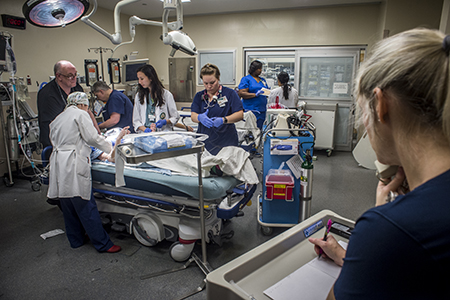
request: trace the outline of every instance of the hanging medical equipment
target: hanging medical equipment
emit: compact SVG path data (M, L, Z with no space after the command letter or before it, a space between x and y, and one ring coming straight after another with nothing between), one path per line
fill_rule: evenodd
M97 6L97 0L36 0L33 1L27 0L23 6L23 14L30 23L36 26L43 27L64 27L80 19L86 24L108 38L113 44L118 45L113 52L120 46L124 44L129 44L134 41L135 33L135 25L142 25L140 24L159 26L163 28L161 38L164 44L172 46L171 57L175 54L177 49L189 55L197 55L197 50L191 38L185 33L180 30L183 28L183 10L181 0L164 0L162 22L146 20L141 19L135 16L130 17L129 21L131 41L122 43L120 13L123 6L139 1L140 0L122 0L117 3L114 10L114 21L115 33L111 34L93 22L89 18L96 12ZM177 17L175 22L168 23L169 13L174 10L176 10ZM84 16L89 8L89 2L93 2L94 7L88 16Z
M109 58L107 62L108 62L108 71L110 79L110 83L113 84L117 84L121 82L120 69L120 65L119 60L121 59L115 58Z
M39 130L37 116L28 104L26 100L30 99L27 87L22 76L18 79L12 76L9 83L0 83L0 90L1 106L8 106L6 119L4 122L3 109L0 110L0 117L3 129L4 142L8 169L8 177L5 173L3 180L6 186L10 187L14 185L13 177L17 177L30 180L34 191L40 191L40 185L38 176L41 172L35 165L31 153L40 151L39 134ZM23 167L26 160L31 164L32 175L28 171L28 167ZM11 163L15 163L16 169L14 173L11 168ZM20 155L23 154L23 159L19 166Z
M103 59L103 53L109 51L114 52L114 50L110 48L99 47L97 48L88 48L88 52L93 51L96 53L99 53L100 66L101 72L101 76L100 80L106 81L105 80L104 72ZM97 81L99 77L100 76L97 76Z
M97 60L95 59L85 59L84 61L85 65L86 83L87 86L93 86L93 84L99 80L98 69Z
M114 44L118 45L114 50L122 44L128 44L134 41L136 25L147 25L162 26L162 34L161 38L164 44L172 46L171 56L173 56L177 49L189 55L197 55L197 50L194 43L187 34L181 31L183 27L183 10L181 0L164 0L162 22L148 20L144 20L136 16L129 17L129 25L130 35L132 39L131 41L122 43L121 27L120 22L120 12L122 7L128 4L139 1L140 0L123 0L117 3L115 7L114 14L115 33L111 34L93 22L89 19L96 10L97 6L96 0L93 0L94 7L90 14L81 18L82 21L108 38ZM176 10L177 16L176 21L168 23L168 18L171 11ZM170 29L172 30L171 32L167 31Z
M89 8L89 0L39 0L31 1L27 0L24 4L22 10L24 15L28 21L35 26L52 28L57 27L64 27L79 20L87 11Z

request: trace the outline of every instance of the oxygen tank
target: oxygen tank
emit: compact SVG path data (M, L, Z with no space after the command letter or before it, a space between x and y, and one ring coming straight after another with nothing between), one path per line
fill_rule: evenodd
M10 148L10 160L13 161L17 161L19 158L19 151L18 136L15 128L13 112L9 110L9 113L7 117L7 123L8 133Z
M313 180L313 170L312 157L310 154L310 149L306 150L305 159L301 166L300 189L300 197L301 205L300 222L310 217L311 213L312 186Z

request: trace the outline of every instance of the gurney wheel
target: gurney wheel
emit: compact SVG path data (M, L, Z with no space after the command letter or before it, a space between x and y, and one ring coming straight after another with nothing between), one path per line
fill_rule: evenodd
M35 181L31 183L31 187L33 191L40 191L41 187L41 186L40 182L36 181Z
M272 235L273 231L273 228L265 226L261 226L261 231L263 235L268 236Z
M191 255L192 251L194 247L195 243L188 244L184 244L178 241L174 243L173 243L170 248L170 256L174 261L181 262L188 260Z
M11 182L9 178L5 176L4 178L3 176L3 180L6 187L12 187L14 184L14 182Z
M147 214L138 214L132 219L131 224L133 229L133 233L137 240L142 244L149 247L154 246L161 240L161 230L163 229L158 218Z

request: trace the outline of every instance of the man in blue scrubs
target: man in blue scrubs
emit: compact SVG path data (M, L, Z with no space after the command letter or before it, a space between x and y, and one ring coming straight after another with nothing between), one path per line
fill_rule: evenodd
M220 76L220 72L216 65L208 64L201 68L200 76L206 89L197 93L194 98L191 108L191 120L199 124L197 132L206 134L210 137L205 141L205 147L211 154L216 155L224 146L238 146L238 138L236 129L234 123L243 119L243 106L236 92L232 89L223 86L219 84Z
M122 128L129 126L129 129L133 134L134 132L132 121L133 109L133 105L128 97L119 91L113 90L103 81L97 81L92 87L92 91L99 100L105 102L106 104L103 109L103 117L104 121L99 126L100 130L104 128L109 129L117 127Z

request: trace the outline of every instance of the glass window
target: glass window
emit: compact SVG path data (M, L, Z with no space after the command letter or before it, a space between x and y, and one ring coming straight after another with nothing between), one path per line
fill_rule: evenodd
M219 68L220 72L220 78L221 84L232 85L236 85L236 80L235 76L236 72L235 61L235 50L216 50L214 51L199 51L198 60L197 58L199 74L200 74L201 69L205 64L210 63L215 65ZM203 83L199 75L198 78L198 85L202 85Z
M300 57L300 74L299 91L300 97L323 99L351 99L353 75L354 57Z
M245 74L248 74L248 68L251 62L255 60L258 60L262 62L263 66L261 77L266 78L267 83L270 88L274 88L278 87L278 82L277 77L280 72L285 72L289 74L290 78L290 83L293 87L294 83L295 67L295 53L289 54L283 54L269 55L262 53L263 54L252 55L248 55L247 60L247 66Z

